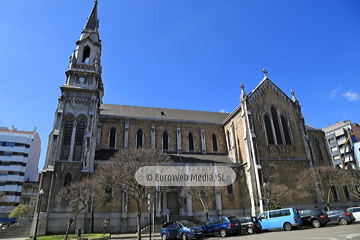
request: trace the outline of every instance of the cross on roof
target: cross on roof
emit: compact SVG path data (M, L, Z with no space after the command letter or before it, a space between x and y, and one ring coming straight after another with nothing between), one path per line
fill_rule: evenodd
M263 74L264 72L264 77L267 78L267 76L268 70L267 72L265 68L263 69L262 70Z

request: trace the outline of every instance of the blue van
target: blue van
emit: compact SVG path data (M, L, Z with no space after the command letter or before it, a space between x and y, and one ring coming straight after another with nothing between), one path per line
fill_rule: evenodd
M261 213L258 217L259 220L263 230L273 229L278 228L282 228L286 231L289 231L293 229L303 225L302 222L299 212L296 208L283 208L285 209L280 209L268 211Z

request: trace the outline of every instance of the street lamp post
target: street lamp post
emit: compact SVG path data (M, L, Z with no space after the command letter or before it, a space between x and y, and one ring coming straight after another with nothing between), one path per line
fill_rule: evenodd
M33 240L36 240L37 238L37 232L38 224L39 216L41 209L42 197L44 193L44 191L42 188L39 193L38 205L37 214L36 222L35 227L34 235Z

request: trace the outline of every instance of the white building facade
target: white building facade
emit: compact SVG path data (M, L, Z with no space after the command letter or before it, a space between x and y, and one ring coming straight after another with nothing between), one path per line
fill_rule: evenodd
M38 181L39 174L38 172L38 168L41 146L41 141L35 127L33 131L20 131L13 127L9 129L6 127L0 127L0 192L6 193L5 194L0 202L0 217L7 217L14 207L19 204L23 186L25 181Z
M360 167L359 163L356 159L354 155L354 144L360 136L357 136L360 128L358 124L352 124L350 120L342 121L326 127L322 129L325 133L326 140L329 151L331 157L332 165L342 167L344 162L346 167L358 168ZM354 135L350 135L350 131L354 133Z

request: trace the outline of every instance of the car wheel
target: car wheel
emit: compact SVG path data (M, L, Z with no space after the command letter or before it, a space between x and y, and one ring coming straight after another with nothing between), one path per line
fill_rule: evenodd
M181 238L181 240L187 240L187 236L186 233L182 233Z
M320 221L316 219L314 219L311 223L311 225L315 228L319 228L321 225Z
M227 235L227 233L225 229L220 229L220 232L219 233L221 237L226 237Z
M166 234L162 234L162 240L167 240Z
M289 223L285 223L283 227L285 231L289 231L292 230L292 225Z
M339 224L342 225L347 225L348 223L347 219L343 218L340 218L339 220Z
M254 232L253 228L249 228L251 227L247 228L247 230L246 230L248 234L253 234Z

